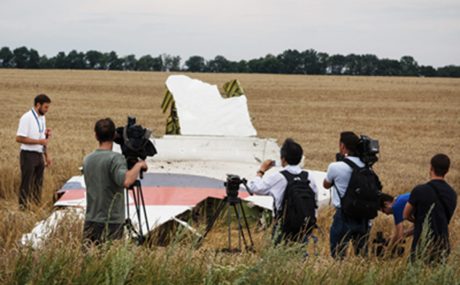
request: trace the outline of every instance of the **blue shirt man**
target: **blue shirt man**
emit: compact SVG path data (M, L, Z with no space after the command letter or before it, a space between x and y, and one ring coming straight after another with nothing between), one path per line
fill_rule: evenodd
M404 221L403 214L404 209L410 197L410 193L405 193L398 196L396 198L388 194L382 193L380 197L380 210L387 215L393 215L395 228L393 232L392 238L390 240L390 246L395 244L401 241L406 237L413 235L413 228L412 228L404 232L403 221Z

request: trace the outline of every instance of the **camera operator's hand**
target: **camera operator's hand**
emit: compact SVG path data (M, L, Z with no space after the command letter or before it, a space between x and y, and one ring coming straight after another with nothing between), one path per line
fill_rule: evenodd
M135 164L138 164L139 166L141 171L145 171L144 172L148 170L148 166L146 162L144 160L140 160L140 161Z

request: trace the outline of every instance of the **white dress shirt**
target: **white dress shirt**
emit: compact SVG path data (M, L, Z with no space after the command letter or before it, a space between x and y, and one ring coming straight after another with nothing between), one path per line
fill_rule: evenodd
M249 189L255 194L262 195L269 195L273 197L275 205L277 211L281 209L285 191L288 183L285 177L279 172L276 172L269 175L262 177L258 176L251 180L248 184ZM297 165L287 165L284 169L290 173L296 175L301 173L302 169ZM317 188L315 183L310 179L310 188L315 192L315 199L317 199Z

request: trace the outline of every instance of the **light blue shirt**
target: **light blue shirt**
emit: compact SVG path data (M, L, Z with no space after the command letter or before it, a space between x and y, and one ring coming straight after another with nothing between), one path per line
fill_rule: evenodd
M351 177L352 172L352 168L343 161L338 161L340 162L335 162L331 163L328 167L326 176L325 180L330 183L334 183L330 191L332 191L332 203L335 208L341 208L340 198L337 193L338 191L343 198L345 194L348 187L349 181ZM359 167L364 167L365 165L358 157L350 156L346 157L353 162Z

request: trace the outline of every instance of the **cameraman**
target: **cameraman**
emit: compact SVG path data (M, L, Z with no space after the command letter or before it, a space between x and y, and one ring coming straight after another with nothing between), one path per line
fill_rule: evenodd
M273 160L266 160L261 165L257 172L257 176L247 184L249 188L254 194L272 196L274 200L275 223L272 238L274 239L275 245L280 243L283 238L289 234L281 230L284 228L279 222L281 215L285 193L288 183L287 179L280 171L264 177L264 174L275 165ZM303 154L302 147L292 139L289 138L284 141L280 151L280 158L283 171L286 171L293 175L298 176L303 172L299 164L301 161ZM311 180L309 186L314 191L315 201L317 198L317 191L315 183L314 184ZM294 234L290 235L293 240L296 234ZM307 242L306 238L303 242Z
M87 205L83 236L85 242L89 241L97 245L108 240L120 239L123 234L123 229L125 218L124 188L127 188L135 182L140 172L147 170L147 165L145 161L138 161L131 170L127 170L127 162L123 155L112 151L113 142L115 135L115 125L110 118L98 120L94 127L96 138L99 143L99 148L84 158L83 170L86 187L86 199Z
M392 237L388 243L391 249L405 238L413 235L413 227L406 231L404 230L403 223L404 219L403 215L403 211L409 199L410 193L406 193L398 196L396 198L391 195L385 193L381 193L379 199L380 211L388 215L393 215L394 219L394 224L395 226Z
M336 210L330 230L330 249L332 257L341 259L345 257L349 241L352 241L356 255L360 254L367 255L368 234L370 229L370 221L365 218L353 218L346 215L341 208L341 197L345 196L351 177L353 170L348 164L343 161L332 162L328 167L326 177L323 183L324 188L328 189L334 186L334 191L332 191L332 203ZM340 134L339 149L339 155L349 160L361 168L366 166L358 156L358 148L359 138L354 132L343 132Z

